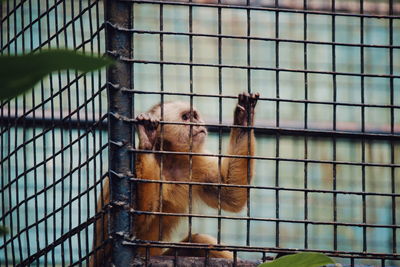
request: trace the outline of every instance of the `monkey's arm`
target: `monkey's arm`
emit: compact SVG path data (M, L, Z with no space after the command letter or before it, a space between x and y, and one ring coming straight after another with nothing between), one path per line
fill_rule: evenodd
M173 212L175 207L180 205L178 200L174 200L179 187L168 184L162 184L162 195L160 199L160 193L161 187L160 183L154 182L139 181L137 184L137 206L135 210L149 212ZM170 216L163 216L161 221L161 215L142 214L135 216L135 221L137 238L143 240L149 240L156 241L161 238L163 240L169 236L173 228L177 224L178 217ZM142 113L137 118L138 124L137 124L139 139L139 148L146 150L153 150L157 136L157 132L158 120L149 113ZM136 176L143 180L161 180L160 166L155 153L138 153L136 160ZM154 247L149 250L149 255L162 255L162 248ZM139 253L145 255L145 248L139 248ZM162 231L160 234L160 224ZM162 201L162 209L160 205Z
M159 197L160 195L160 187L158 183L139 182L137 184L137 205L136 209L140 211L159 211L160 201ZM151 114L143 113L137 117L137 125L139 141L139 149L152 150L156 139L156 133L159 122ZM154 154L150 153L138 153L135 162L136 176L141 179L146 180L160 180L160 168ZM153 221L156 216L152 215L141 215L136 216L137 234L139 238L145 238L149 239L148 233Z
M98 249L90 259L89 266L106 266L110 258L111 245L108 243L100 248L103 242L108 239L108 214L103 214L101 218L96 221L96 226L94 242L94 248ZM156 183L137 182L137 205L136 210L143 211L159 211L159 185ZM153 154L138 153L135 164L136 172L136 176L142 179L153 180L157 180L160 176L160 171L158 162ZM137 117L138 123L139 149L151 150L154 143L155 133L158 123L159 122L142 114ZM138 239L151 240L157 240L158 236L158 223L156 228L155 215L138 215L136 218L136 231ZM97 202L97 212L101 211L105 205L109 204L110 200L110 189L109 178L107 178L103 186L101 194ZM157 254L161 254L161 249L155 248L150 251L152 255ZM145 253L141 251L143 255Z
M140 211L159 211L160 202L159 195L160 187L158 183L154 183L142 182L139 181L137 184L137 205L136 209ZM153 154L138 154L136 161L136 174L140 179L147 180L158 180L160 175L160 171L158 163L155 158ZM154 215L138 215L136 219L137 232L139 236L144 234L144 233L148 232L150 226L155 217Z
M254 156L255 139L253 130L242 128L233 128L231 131L228 151L228 155L240 157L223 158L221 166L221 174L220 176L217 159L199 157L197 160L203 162L197 166L207 166L208 170L204 173L199 169L199 177L201 181L237 185L248 185L252 180L254 169L254 160L248 157ZM214 186L197 187L199 195L207 205L218 209L219 195L222 209L234 212L238 212L243 208L247 201L247 189L243 188L222 186L220 190ZM234 124L242 126L253 126L254 118L254 110L259 94L245 94L239 95L239 102L235 110L234 117ZM242 158L239 156L245 156Z

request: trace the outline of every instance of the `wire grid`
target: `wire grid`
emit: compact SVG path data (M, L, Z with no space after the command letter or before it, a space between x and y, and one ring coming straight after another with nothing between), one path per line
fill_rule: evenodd
M107 167L107 151L108 145L106 127L107 102L104 72L98 71L86 75L72 71L61 71L49 75L30 91L14 99L1 102L0 131L1 158L0 162L1 180L0 193L1 199L0 224L10 229L8 234L0 238L0 266L55 265L69 265L85 263L89 259L92 249L93 222L97 219L101 219L102 214L95 214L95 204ZM25 54L51 48L68 48L95 55L102 55L105 51L102 1L65 1L47 0L13 1L9 0L0 2L0 48L2 55Z
M265 1L178 1L123 0L123 4L131 3L133 10L132 26L126 27L106 20L106 26L122 35L131 36L133 55L128 57L109 50L123 64L132 64L133 73L132 88L110 86L132 96L135 108L130 118L121 118L133 126L135 116L159 102L181 100L198 107L206 118L206 125L211 132L208 141L211 152L207 154L187 153L191 157L195 155L221 158L236 156L227 155L224 142L232 126L232 113L239 92L261 92L261 97L257 106L255 131L257 139L256 176L252 185L240 186L250 190L246 209L238 214L201 207L198 212L190 196L189 211L182 213L131 211L132 214L149 214L187 218L176 234L182 236L171 241L126 240L125 244L140 247L186 248L193 247L211 250L207 245L181 243L182 238L193 233L205 233L215 236L218 241L217 249L234 251L236 265L238 259L271 259L278 253L291 253L299 251L319 251L331 256L346 266L357 266L365 264L376 266L399 266L398 184L399 150L399 112L398 91L400 38L396 31L399 27L398 3L391 1L337 1ZM203 183L175 181L144 180L132 176L131 182L142 183L208 185ZM181 152L155 151L164 157ZM132 153L150 152L132 148ZM220 187L234 187L239 185L220 184ZM151 262L147 252L145 262ZM170 124L162 120L161 125Z
M243 91L259 91L262 96L258 104L255 130L259 147L255 157L257 170L253 185L247 186L250 192L247 209L241 213L234 214L208 209L197 212L194 205L188 213L175 215L190 218L181 234L200 232L214 235L222 244L215 247L234 251L236 257L252 259L269 259L279 253L299 251L323 251L345 265L399 266L398 200L399 126L398 78L399 20L397 3L388 2L383 9L368 1L352 2L356 9L346 9L343 1L331 1L328 6L316 1L301 1L291 4L284 0L222 2L119 1L132 4L134 15L133 27L126 28L106 22L107 26L133 38L134 57L119 58L120 62L133 65L132 88L123 88L126 94L134 96L134 113L144 111L154 103L179 98L199 107L205 116L210 133L208 146L214 149L206 156L227 157L223 141L231 127L231 112L236 102L237 93ZM1 117L2 224L10 226L10 234L1 238L1 261L5 266L20 263L80 264L91 254L93 222L102 215L93 213L107 165L106 134L102 132L105 116L104 73L83 76L72 72L55 73L42 82L35 91L15 100L2 102ZM1 45L3 55L35 51L42 47L61 46L99 53L103 52L102 2L68 1L9 1L2 5ZM146 246L178 247L189 245L175 242L151 242ZM356 33L343 29L355 23ZM132 182L146 182L131 177ZM131 242L134 247L145 245Z

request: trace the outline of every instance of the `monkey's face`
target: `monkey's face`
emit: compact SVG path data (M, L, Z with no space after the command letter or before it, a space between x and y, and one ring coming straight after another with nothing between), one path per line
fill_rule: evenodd
M189 103L175 102L171 102L164 104L164 121L169 122L188 123L188 125L176 124L164 124L163 136L165 145L165 149L185 152L190 151L190 145L193 152L201 150L207 136L207 130L204 125L204 122L198 110L193 107L191 111ZM198 124L190 126L189 123Z

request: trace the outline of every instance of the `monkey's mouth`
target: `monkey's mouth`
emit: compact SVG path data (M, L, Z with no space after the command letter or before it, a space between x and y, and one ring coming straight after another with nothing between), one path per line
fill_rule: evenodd
M202 129L200 130L193 134L195 135L192 136L196 137L194 136L200 136L198 135L204 134L206 137L207 133L207 130L206 129Z

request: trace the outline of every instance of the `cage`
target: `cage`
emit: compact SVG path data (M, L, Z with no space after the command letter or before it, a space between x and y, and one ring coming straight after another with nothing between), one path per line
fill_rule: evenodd
M69 70L52 73L30 91L14 99L2 101L0 118L1 176L0 192L1 198L0 224L9 228L9 234L0 237L0 265L80 265L103 264L102 257L108 253L115 266L138 265L256 265L280 255L307 251L322 252L344 266L400 266L399 210L400 124L400 3L392 0L329 1L245 0L181 0L177 1L141 0L96 1L92 0L8 0L0 3L1 25L0 39L1 55L10 55L35 52L48 48L67 48L97 55L105 54L117 60L113 67L87 74ZM168 126L188 126L191 133L189 150L180 151L141 149L139 145L137 116L158 104L172 101L188 102L191 112L197 108L204 121L172 122L164 119L165 109L161 108L160 131L165 133ZM240 126L234 124L234 110L241 92L260 93L256 108L254 125ZM254 163L255 174L250 184L250 167L246 167L245 184L230 183L222 178L222 164L230 158ZM256 134L255 154L237 155L229 153L229 134L235 129ZM169 212L161 207L166 205L163 193L168 186L187 188L187 209L182 212ZM197 181L194 174L195 158L213 158L217 161L218 181ZM223 208L221 191L231 189L246 190L245 206L240 212L230 212ZM135 164L143 154L158 156L161 175L144 179L137 174ZM189 167L186 177L164 178L169 156L187 156ZM153 185L160 204L157 209L143 211L138 208L144 183ZM141 215L159 219L155 239L142 239L134 233L144 225L137 224ZM203 124L208 128L207 152L197 152L193 147L193 128ZM198 187L216 188L217 206L212 208L195 199ZM170 239L162 239L163 221L173 217L181 218ZM197 233L213 236L216 240L212 246L183 239ZM212 258L212 251L231 251L233 260L224 260ZM177 254L184 249L204 252L204 257L183 257ZM156 249L173 249L172 256L153 256L151 250ZM109 178L111 191L104 190ZM109 192L110 203L103 200Z

